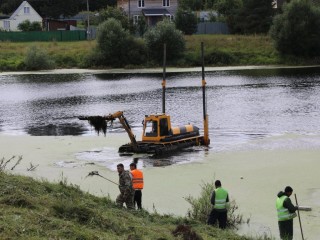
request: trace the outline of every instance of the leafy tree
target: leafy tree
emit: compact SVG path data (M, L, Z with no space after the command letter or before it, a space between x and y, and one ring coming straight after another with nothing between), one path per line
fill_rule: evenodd
M26 20L24 21L19 24L18 25L18 29L22 31L42 31L42 27L40 22L31 22L28 20Z
M275 11L273 7L274 1L272 0L243 0L243 6L235 15L234 19L229 26L234 33L247 34L264 33L268 33L269 30L272 23L273 16Z
M192 11L188 10L183 10L179 8L176 14L175 22L176 28L182 31L183 33L187 35L191 35L197 31L197 18L195 14Z
M291 55L309 57L316 56L320 56L320 17L320 8L313 6L310 1L293 0L288 4L284 5L283 9L283 13L275 17L270 32L271 37L274 41L276 49L282 54L287 54Z
M203 10L203 4L202 0L180 0L179 3L179 8L184 10L191 9L195 11Z
M195 0L183 0L185 4L181 5L179 1L179 8L186 10L190 9L194 11L197 10L205 10L210 12L209 14L210 20L208 21L214 22L218 20L219 21L229 22L232 23L234 18L235 13L241 8L243 4L243 0L210 0L202 1L200 5L201 6L196 6L192 5L193 1L197 1ZM218 12L218 17L217 15Z
M146 43L149 55L151 59L156 61L161 62L163 58L163 47L165 43L166 45L167 60L173 60L178 58L183 52L185 48L185 42L182 31L176 29L174 24L166 19L161 21L154 27L149 29L144 36Z
M143 36L147 30L148 28L147 23L144 17L140 17L138 20L138 22L136 28L137 31L140 36Z
M129 64L144 63L146 54L145 43L134 39L126 29L124 29L119 21L113 18L109 18L108 20L102 23L98 26L97 43L97 47L95 55L97 62L95 65L107 65L116 67L120 67Z
M10 13L14 12L14 10L24 1L22 0L2 0L0 4L0 12L1 12L5 14L10 14Z
M124 10L116 7L107 7L107 8L100 11L99 14L98 18L98 22L101 23L111 18L113 18L119 21L120 21L121 24L123 28L128 29L129 29L129 22L128 17Z
M242 7L243 5L243 4L242 0L216 0L216 1L214 4L214 9L216 9L218 13L227 17L228 17L236 13L236 11Z

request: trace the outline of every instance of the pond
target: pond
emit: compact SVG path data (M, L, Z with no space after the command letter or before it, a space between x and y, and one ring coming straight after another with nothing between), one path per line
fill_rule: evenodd
M162 74L35 74L33 75L22 75L0 76L0 132L7 134L25 134L37 136L44 135L78 135L95 134L86 122L77 120L77 116L84 115L104 115L118 111L123 111L137 138L141 139L142 129L142 120L146 114L162 112ZM291 68L283 69L244 70L206 72L207 92L207 112L209 116L209 130L211 142L211 151L223 151L249 140L288 133L307 134L320 133L320 105L320 68ZM167 73L166 103L166 112L171 116L172 125L193 124L203 129L202 114L202 104L201 73L194 72L190 73ZM112 132L124 132L120 124L115 123Z

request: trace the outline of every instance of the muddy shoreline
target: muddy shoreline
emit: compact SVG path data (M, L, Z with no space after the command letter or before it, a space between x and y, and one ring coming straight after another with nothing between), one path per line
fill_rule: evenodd
M60 69L48 70L32 71L28 71L0 72L0 76L13 75L22 75L43 74L139 74L143 74L162 73L164 69L160 68L150 68L132 69L128 69L121 68L117 69ZM299 66L263 65L259 66L235 66L213 67L205 67L206 72L224 71L237 70L244 70L265 69L283 69L306 68L316 68L320 67L320 65ZM171 67L167 67L166 70L167 73L180 73L197 72L201 72L201 66L197 67L181 68Z

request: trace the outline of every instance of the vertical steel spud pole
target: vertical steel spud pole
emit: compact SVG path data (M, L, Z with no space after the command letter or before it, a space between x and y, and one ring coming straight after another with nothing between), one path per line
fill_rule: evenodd
M208 125L208 118L206 100L206 83L205 78L204 61L204 44L205 43L201 42L201 49L202 67L202 84L203 102L203 110L204 128L204 145L207 146L210 144L209 134Z
M166 44L164 44L163 61L163 73L162 90L162 113L165 114L165 98L166 82Z

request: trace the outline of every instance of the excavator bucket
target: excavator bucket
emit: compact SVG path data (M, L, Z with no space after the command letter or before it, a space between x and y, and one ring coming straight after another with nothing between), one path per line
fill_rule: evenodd
M104 135L106 135L107 129L107 122L110 121L112 122L112 120L106 120L106 118L101 116L89 116L85 117L79 117L80 120L87 120L91 126L93 126L98 135L101 132L103 132Z

